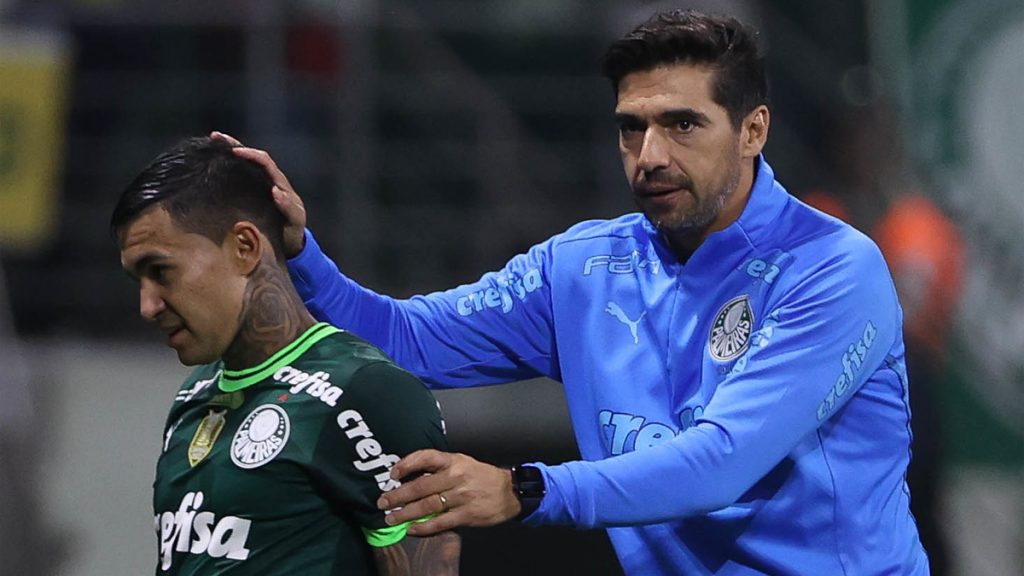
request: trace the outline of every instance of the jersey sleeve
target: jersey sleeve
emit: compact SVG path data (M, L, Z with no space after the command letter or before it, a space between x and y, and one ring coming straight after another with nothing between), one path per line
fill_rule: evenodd
M378 346L400 365L422 378L431 388L450 388L502 383L540 376L558 378L549 280L552 240L537 246L514 258L501 270L486 274L476 282L445 291L399 300L378 294L361 286L344 275L324 253L307 229L305 248L287 263L294 284L311 312L319 319L346 329Z
M532 524L571 524L585 528L656 523L711 512L733 504L798 446L801 440L827 424L876 371L889 369L890 352L900 335L900 312L890 276L875 245L866 242L854 257L848 254L818 265L815 270L784 290L754 333L751 346L719 386L696 424L666 443L599 461L577 461L554 466L539 464L549 489L539 509L526 520Z
M390 469L399 459L417 450L430 448L447 451L448 444L438 403L421 381L406 371L388 362L376 362L360 368L347 384L331 420L325 423L315 450L311 465L312 473L340 514L351 514L362 528L368 542L374 546L392 545L404 537L406 526L387 527L384 512L377 508L376 502L383 493L398 487L400 483L389 478Z

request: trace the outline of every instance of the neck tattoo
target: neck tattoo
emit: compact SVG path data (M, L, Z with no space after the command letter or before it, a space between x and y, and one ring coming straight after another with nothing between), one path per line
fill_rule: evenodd
M234 340L224 355L225 366L229 369L238 370L258 365L299 336L315 322L296 293L288 277L272 262L260 262L250 277L241 314L240 328Z

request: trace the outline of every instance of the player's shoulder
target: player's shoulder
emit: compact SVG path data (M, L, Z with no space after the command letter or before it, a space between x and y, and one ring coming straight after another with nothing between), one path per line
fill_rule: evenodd
M299 365L304 368L320 370L341 392L334 406L334 411L343 414L359 413L362 419L380 422L406 422L395 429L403 429L408 426L429 424L432 428L442 429L439 403L433 394L419 378L393 361L377 347L351 332L340 331L324 339L307 361L318 363L311 367L307 364Z
M384 353L380 348L351 332L331 326L331 332L322 338L301 357L301 362L320 362L356 368L369 363L382 362L392 362L391 358Z
M305 382L316 380L329 381L332 386L344 388L349 380L364 366L377 362L390 362L389 358L376 347L354 334L329 325L323 325L320 336L298 356L280 364L271 377L277 383L298 387Z
M364 388L382 386L374 394L389 396L399 395L427 390L421 380L398 365L378 347L355 334L344 330L337 330L322 339L297 361L290 364L293 370L308 373L323 372L322 378L328 380L349 395L360 394ZM284 375L286 380L295 379L290 375Z

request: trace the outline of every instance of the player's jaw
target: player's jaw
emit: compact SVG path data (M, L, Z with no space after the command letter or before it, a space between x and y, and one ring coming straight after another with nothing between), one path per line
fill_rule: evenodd
M187 334L187 328L183 325L174 325L176 326L162 327L161 330L167 337L167 345L176 349L180 347Z
M209 345L204 343L204 339L192 329L190 325L175 314L166 311L158 320L158 326L160 330L166 337L166 345L175 350L181 363L188 366L202 364L214 361L220 356L220 352L208 351Z
M182 346L189 329L182 319L171 313L166 312L157 319L158 329L167 337L167 346L177 349Z

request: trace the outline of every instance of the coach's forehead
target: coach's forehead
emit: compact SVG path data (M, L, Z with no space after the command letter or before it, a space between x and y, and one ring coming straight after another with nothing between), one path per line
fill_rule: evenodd
M684 63L675 63L633 72L625 76L620 83L616 111L625 113L658 111L663 109L684 107L694 109L700 109L707 115L713 115L714 109L720 107L713 101L712 88L716 72L707 66Z

